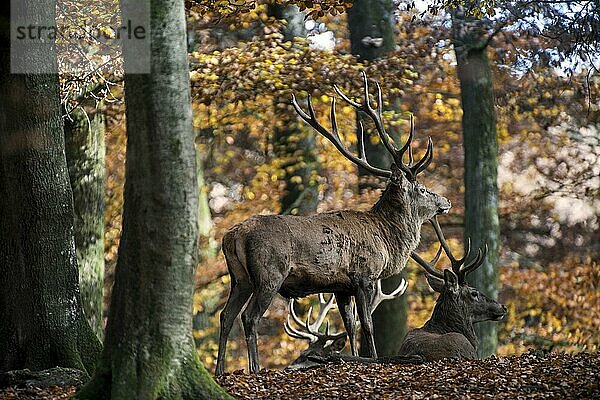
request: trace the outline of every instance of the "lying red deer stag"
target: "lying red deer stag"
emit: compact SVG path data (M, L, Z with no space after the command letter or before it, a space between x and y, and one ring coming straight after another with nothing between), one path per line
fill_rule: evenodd
M433 156L433 146L430 138L425 156L413 164L411 145L414 129L412 121L408 140L400 150L394 147L384 128L382 117L382 99L380 87L377 83L377 108L373 108L370 103L367 76L363 73L364 95L362 104L353 101L334 86L337 93L350 105L364 112L374 123L380 139L394 160L390 171L371 166L365 157L362 124L358 132L358 158L346 149L339 136L335 114L335 98L331 106L331 132L317 121L309 96L307 115L300 107L294 97L292 103L300 117L334 144L345 157L375 175L389 179L387 186L377 203L368 211L335 211L308 216L272 215L255 216L231 228L223 238L223 248L231 280L231 293L221 315L221 327L216 374L223 374L227 340L234 321L244 305L250 299L242 315L248 351L250 373L259 370L256 328L258 322L277 293L289 298L301 297L315 293L334 293L354 353L354 319L351 306L351 296L355 297L360 321L367 340L371 356L376 356L369 305L374 295L377 280L397 274L403 269L411 253L419 244L421 224L436 215L448 212L451 205L447 199L429 191L416 181L416 176L428 166ZM409 163L403 164L403 157L408 149Z
M315 355L322 358L326 357L332 354L339 353L345 347L347 335L345 332L335 333L330 333L328 321L324 332L319 331L329 311L337 307L334 301L333 294L326 302L323 294L319 294L319 306L318 315L313 323L309 322L312 311L312 307L308 310L304 323L296 314L294 305L296 299L291 299L289 305L289 313L284 329L289 336L298 339L309 341L309 347L301 352L300 356L291 363L286 369L300 369L312 367L319 364L310 359ZM371 305L371 315L382 301L396 299L404 293L408 285L406 281L402 279L399 285L394 291L389 294L384 293L381 286L381 280L377 280L377 292ZM290 317L300 328L295 328L292 324Z
M411 331L407 334L399 353L404 356L421 356L425 362L444 358L477 359L478 342L473 326L476 323L490 320L499 322L506 314L507 310L505 306L490 298L467 284L466 276L477 268L483 263L487 250L487 245L482 253L480 249L475 259L465 265L465 260L469 257L470 243L468 243L467 251L463 258L457 260L451 252L435 216L431 221L433 225L441 245L440 250L436 256L431 262L427 262L415 253L412 254L413 259L426 270L426 276L429 284L439 295L430 318L423 327ZM451 263L451 269L437 270L435 266L443 249Z

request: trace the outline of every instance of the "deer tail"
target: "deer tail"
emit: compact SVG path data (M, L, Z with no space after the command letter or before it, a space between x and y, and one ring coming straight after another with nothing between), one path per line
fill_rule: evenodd
M225 257L228 270L233 281L242 282L247 281L249 284L250 276L246 264L246 258L243 238L240 226L235 226L224 235L222 243L222 247Z

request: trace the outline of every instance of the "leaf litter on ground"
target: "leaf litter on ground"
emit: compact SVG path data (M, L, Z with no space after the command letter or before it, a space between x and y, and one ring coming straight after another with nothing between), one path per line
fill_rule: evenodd
M312 400L327 399L542 399L600 399L600 353L579 353L574 355L562 353L545 353L541 351L532 351L519 356L501 357L491 357L484 360L444 360L419 365L365 364L346 362L332 363L301 371L263 370L254 375L239 371L216 378L217 382L238 399L308 399ZM14 384L0 389L0 400L30 400L67 399L75 395L76 386L52 386L44 388Z

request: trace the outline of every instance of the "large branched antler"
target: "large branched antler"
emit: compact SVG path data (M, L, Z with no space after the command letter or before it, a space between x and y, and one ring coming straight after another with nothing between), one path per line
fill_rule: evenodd
M426 270L427 273L435 277L440 279L444 279L444 275L441 271L436 269L435 265L436 265L438 261L442 251L442 247L440 246L437 252L435 257L430 262L426 261L422 258L414 251L411 253L411 257L415 261L422 267Z
M483 250L479 249L476 257L465 265L465 261L470 256L471 246L470 237L467 241L466 251L463 257L458 259L453 255L441 229L436 217L433 217L430 221L433 226L440 244L437 254L431 262L424 261L416 252L411 252L411 257L432 276L442 279L444 279L444 273L434 267L441 254L441 250L443 249L451 264L452 271L457 275L459 283L465 283L468 274L481 266L487 254L488 248L486 243Z
M453 271L458 277L460 283L464 283L468 274L481 266L487 254L488 247L485 243L483 251L479 249L476 257L467 264L465 266L465 260L469 257L471 250L471 242L469 237L467 240L466 252L462 258L458 259L453 255L444 237L444 235L438 222L435 216L430 220L433 226L439 241L451 263L451 267Z
M411 113L410 120L410 130L407 142L399 149L393 145L388 134L385 129L382 116L383 112L383 102L380 84L375 80L377 104L374 109L369 98L369 89L368 78L363 70L363 102L359 103L351 99L334 84L334 90L345 102L368 116L373 121L379 137L385 148L392 156L397 167L403 171L409 181L414 182L418 174L426 169L433 159L433 146L431 138L429 138L426 154L415 164L414 163L411 145L414 135L414 121ZM328 130L317 121L312 103L311 96L308 96L308 114L299 106L294 95L292 95L292 105L301 118L335 145L338 150L349 160L375 175L383 177L391 177L391 171L375 167L369 164L364 149L364 129L361 121L359 121L357 136L358 157L352 154L343 144L339 136L335 111L336 98L332 98L330 115L332 130ZM405 165L403 158L408 149L409 163Z
M330 115L332 130L331 132L321 125L316 118L312 102L312 97L308 94L308 110L309 114L305 113L298 104L294 95L292 95L292 104L297 113L311 126L327 139L349 160L375 175L389 178L392 172L372 166L368 163L364 149L364 130L362 125L359 121L359 127L357 133L358 157L352 154L343 144L339 136L335 111L335 106L336 102L335 98L332 99Z
M291 298L289 305L289 313L283 330L291 337L299 339L305 339L313 343L319 340L325 341L328 340L334 340L346 336L346 332L334 333L329 333L329 322L326 323L325 333L318 332L323 323L329 311L337 306L334 302L334 298L333 294L326 302L323 294L319 293L319 309L318 314L314 322L310 323L310 318L312 311L312 305L309 309L305 321L302 321L297 315L294 308L295 300ZM298 326L304 328L301 330L293 327L290 320L290 315Z

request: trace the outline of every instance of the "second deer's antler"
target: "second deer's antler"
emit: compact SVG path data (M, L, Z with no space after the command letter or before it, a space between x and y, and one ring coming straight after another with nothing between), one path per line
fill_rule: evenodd
M334 302L334 297L332 294L326 302L324 295L320 292L319 297L319 309L318 314L314 322L310 323L310 317L312 313L313 307L311 306L308 311L305 321L302 321L297 315L294 308L295 300L291 298L289 305L289 313L284 328L285 332L290 336L299 339L304 339L308 340L312 343L320 339L323 340L334 340L346 336L346 332L334 333L329 334L329 324L327 321L326 326L325 333L320 333L319 331L329 311L337 306ZM297 329L293 327L290 320L290 315L298 326L304 328L303 330Z
M440 243L440 247L434 259L430 262L425 261L415 252L411 252L411 257L431 275L441 279L445 279L443 273L435 268L435 265L439 259L442 248L450 261L452 270L457 275L460 284L466 282L466 276L471 272L481 266L487 254L488 248L486 243L483 250L479 249L476 257L465 265L466 260L470 254L471 246L470 237L467 241L466 251L463 257L458 259L453 255L446 241L442 230L435 216L430 220Z
M377 282L377 291L371 305L371 314L378 307L381 302L388 300L392 300L399 297L407 290L408 284L405 279L402 278L400 283L398 287L389 294L384 293L382 289L381 278Z

